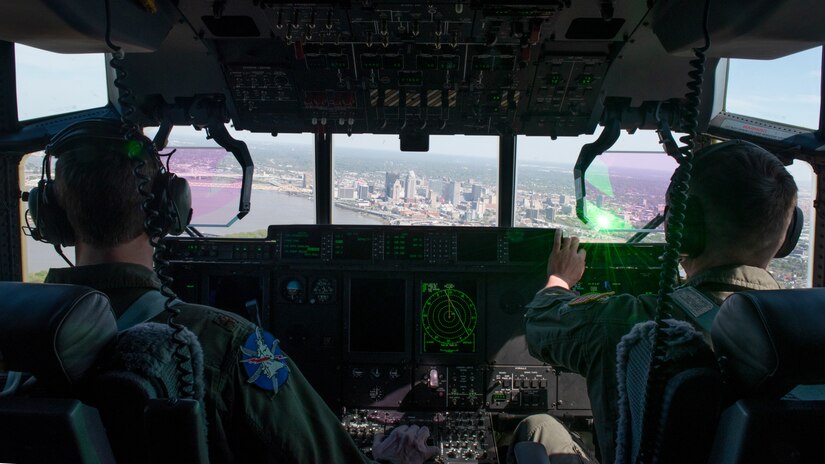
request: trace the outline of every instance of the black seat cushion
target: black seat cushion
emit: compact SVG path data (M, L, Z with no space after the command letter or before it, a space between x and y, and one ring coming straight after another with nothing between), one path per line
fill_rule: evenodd
M799 384L816 384L825 383L825 297L825 288L809 289L751 291L732 294L722 305L711 330L714 350L719 358L726 380L733 389L731 393L735 396L746 396L761 395L777 398L783 395Z
M0 282L0 355L9 370L33 373L40 382L61 387L71 386L79 383L87 372L95 363L101 350L115 338L117 333L115 317L108 298L102 293L83 286L57 284L37 284L14 282Z

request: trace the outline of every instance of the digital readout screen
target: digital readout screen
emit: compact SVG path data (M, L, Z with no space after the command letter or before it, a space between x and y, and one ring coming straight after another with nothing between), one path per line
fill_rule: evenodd
M397 260L424 260L427 243L425 234L418 231L388 231L384 233L384 260L392 261Z
M333 231L333 244L332 248L333 254L333 260L371 260L373 240L372 233L368 231Z
M493 230L485 231L468 231L458 230L457 235L457 260L460 262L498 262L498 255L497 232Z
M321 257L321 251L322 235L320 231L285 231L282 236L282 258L287 259L294 259L301 258L316 259Z
M478 312L476 301L477 283L474 281L454 282L432 281L423 281L421 285L421 296L422 306L420 315L422 332L422 353L456 353L471 354L477 352Z
M506 232L509 252L509 262L546 262L552 247L554 236L556 231L552 229L511 229Z

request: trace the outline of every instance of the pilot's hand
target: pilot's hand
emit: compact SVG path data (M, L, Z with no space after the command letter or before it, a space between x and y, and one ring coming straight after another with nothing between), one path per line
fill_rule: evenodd
M416 425L403 425L395 428L387 438L382 434L376 434L373 444L372 453L374 458L380 460L388 460L395 464L421 464L438 453L438 447L428 446L426 442L429 436L429 430L426 426L420 427Z
M554 239L553 247L548 262L547 269L548 279L546 287L560 286L569 290L573 286L581 279L585 269L585 262L586 254L585 250L579 250L579 238L575 236L562 238L560 233L556 233Z

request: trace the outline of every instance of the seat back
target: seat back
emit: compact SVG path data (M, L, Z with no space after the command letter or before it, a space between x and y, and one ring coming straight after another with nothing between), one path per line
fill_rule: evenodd
M96 410L73 399L17 398L0 398L0 462L29 463L110 463L116 462L107 438L105 429Z
M720 379L711 350L703 340L702 334L684 321L666 320L658 336L663 337L664 352L657 355L655 377L650 389L646 390L654 348L655 322L650 321L638 324L622 339L617 348L617 374L619 396L616 463L635 463L643 449L646 453L645 462L702 462L707 458L719 411Z
M731 295L722 306L711 331L712 340L725 376L727 408L723 411L710 458L713 463L790 462L796 463L822 462L822 438L825 434L825 388L812 388L803 386L825 384L825 312L825 288L808 289L743 292Z
M175 359L177 346L173 339L174 329L164 324L147 322L137 325L121 333L115 346L100 361L101 372L95 379L91 388L90 400L99 410L107 429L118 462L178 462L189 459L193 462L207 462L206 431L201 403L204 395L203 370L203 355L197 338L191 331L184 329L176 336L182 341L186 359L182 367L190 372L188 380L193 383L194 398L183 401L179 381L179 361ZM135 427L135 417L142 417L144 427Z
M114 313L106 296L89 288L71 285L0 282L0 301L6 302L0 310L0 358L9 369L32 373L37 380L35 393L25 392L33 398L10 397L0 404L0 424L14 429L16 423L25 424L12 433L0 433L0 462L115 462L208 462L205 422L200 401L204 395L202 351L196 336L185 328L175 335L182 344L173 342L173 329L164 324L142 323L118 334ZM194 385L194 400L166 400L180 397L178 368L188 370L187 380ZM39 447L53 449L35 451L30 444L45 436L57 438ZM40 451L55 453L58 459L46 458ZM56 400L48 396L73 399Z
M0 282L0 356L8 370L29 372L37 377L39 394L60 392L62 396L74 396L78 394L101 352L116 336L115 316L106 296L85 286L29 284L13 282ZM107 440L105 430L96 410L74 399L24 398L10 394L0 400L0 462L55 462L59 463L114 462L114 456Z

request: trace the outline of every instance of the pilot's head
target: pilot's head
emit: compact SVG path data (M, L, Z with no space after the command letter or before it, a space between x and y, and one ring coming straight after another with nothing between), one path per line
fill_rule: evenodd
M152 182L158 171L158 164L151 150L151 140L137 133L129 140L124 139L117 123L110 124L88 124L76 128L74 133L63 134L69 138L60 139L60 133L49 147L50 155L56 157L55 189L59 203L65 210L77 242L99 248L111 248L130 242L145 233L144 223L146 216L142 207L144 198L138 190L139 174L148 180L147 191L152 191Z
M777 157L756 145L737 141L710 146L696 154L690 183L688 207L685 220L685 245L681 250L685 259L683 264L688 274L710 267L731 264L744 264L765 268L784 242L796 206L797 188L794 180Z

